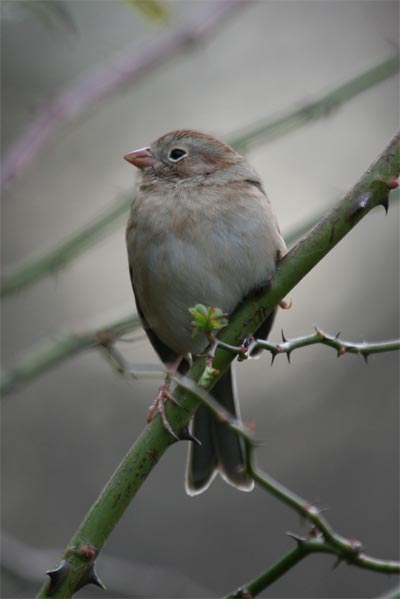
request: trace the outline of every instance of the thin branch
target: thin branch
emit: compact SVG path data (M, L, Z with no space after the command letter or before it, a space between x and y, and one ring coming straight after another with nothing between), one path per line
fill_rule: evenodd
M230 428L238 433L248 442L253 445L254 441L250 431L246 429L242 422L233 417L231 413L227 410L218 402L214 399L212 395L203 388L192 379L188 377L176 374L170 378L183 389L187 390L194 395L212 411L219 421L224 423Z
M232 594L226 597L226 599L251 599L259 594L264 589L269 586L306 557L311 551L310 544L301 543L297 545L297 547L289 552L266 571L250 582L240 588Z
M374 207L381 204L387 207L389 193L396 185L395 177L399 177L400 161L400 133L393 140L339 204L304 238L292 249L278 265L273 284L267 293L257 298L251 298L237 311L228 327L221 331L221 339L228 344L238 345L245 338L254 333L275 307L302 278ZM160 418L155 418L144 430L113 475L71 540L58 567L52 571L50 583L46 579L39 593L38 598L57 597L67 599L83 586L90 583L99 584L94 568L96 557L133 498L168 447L176 441L162 426ZM180 405L170 402L167 406L168 421L178 437L187 438L185 434L189 422L201 401L193 393L179 387L174 392L174 397ZM214 368L222 375L230 365L234 355L218 348L213 363ZM347 551L346 538L342 541L320 517L319 525L325 539ZM189 376L197 382L202 378L208 358L198 357L189 371ZM319 516L319 511L305 506L303 501L301 511L313 523ZM297 499L302 502L294 493L289 497L295 508ZM211 380L208 389L209 391L216 380ZM354 560L354 551L348 554Z
M318 551L335 554L347 562L362 568L384 573L400 573L400 563L392 560L383 560L366 555L360 542L354 539L348 539L337 533L323 515L318 507L302 498L287 488L257 467L254 457L254 449L249 446L248 471L256 483L312 523L314 527L310 532L310 536L319 538ZM296 538L300 542L304 539Z
M122 217L127 218L132 198L118 198L110 206L104 215L90 223L66 240L48 252L13 269L9 274L2 277L0 291L1 296L5 296L21 290L56 272L59 268L63 268L85 250L92 246L119 225ZM294 128L299 126L305 122L305 114L310 120L312 113L315 118L329 113L328 108L334 106L338 107L359 93L393 75L397 72L399 59L397 55L340 86L308 106L320 107L314 112L308 108L292 110L283 116L263 123L251 126L246 133L234 133L228 137L228 143L243 151L258 144L264 144L286 133L289 125ZM288 245L294 242L322 217L325 212L319 211L302 224L295 227L284 236Z
M221 0L202 12L183 26L161 33L139 52L136 41L114 56L107 66L100 65L82 75L72 86L61 93L44 106L29 126L11 146L5 157L1 170L2 186L6 187L30 165L45 145L51 141L60 128L82 116L87 110L128 84L132 84L169 60L201 43L238 8L246 3L246 0Z
M363 73L339 86L320 98L302 106L295 111L291 110L271 120L260 122L238 134L231 139L231 143L239 152L245 152L255 144L271 141L312 121L326 117L336 110L344 103L355 97L371 87L398 73L399 69L399 55L397 54L378 65L367 70Z
M252 352L257 349L263 349L269 351L272 355L273 361L277 354L286 354L289 358L291 353L296 349L318 344L326 345L335 349L338 357L342 356L349 353L353 354L360 355L367 361L369 355L400 350L400 339L372 343L370 342L356 342L346 341L339 338L340 333L334 336L324 332L319 327L315 327L315 332L309 335L289 340L287 340L282 332L283 341L280 343L273 343L267 340L259 339L255 339L251 341L248 347L229 345L218 339L215 340L216 345L244 359L251 356Z
M254 598L285 574L311 553L326 553L338 556L339 563L343 558L349 563L363 568L368 561L370 567L367 568L373 570L383 573L394 574L400 572L400 563L373 559L353 551L354 557L350 560L342 555L336 548L323 540L320 536L313 538L313 533L305 538L299 537L288 533L297 542L297 546L260 575L255 578L232 594L228 595L225 599L243 599Z
M104 355L113 369L123 376L135 379L150 378L160 379L164 378L168 371L160 364L159 365L150 363L141 364L139 363L132 364L128 362L115 346L111 340L110 343L103 343L101 349Z
M2 374L1 380L0 391L4 395L12 391L18 386L24 384L69 358L83 351L94 348L101 348L105 345L114 341L119 337L139 327L140 325L140 318L131 316L98 329L84 333L74 334L70 334L54 342L49 342L45 345L31 352L13 369Z
M213 396L192 379L177 373L171 375L166 368L162 369L154 364L144 364L130 363L111 342L110 344L105 344L102 348L105 356L112 367L119 374L123 376L135 379L150 378L164 378L168 373L170 379L182 388L192 393L204 403L214 414L220 422L224 422L232 429L239 433L245 439L253 445L254 441L249 431L243 426L242 422L233 417L232 414L213 398Z
M254 457L254 449L246 440L248 451L248 458L247 471L257 484L296 511L313 525L306 537L291 533L287 534L296 541L296 547L277 562L233 594L229 595L225 599L255 597L311 553L327 553L337 557L336 566L342 561L360 568L386 574L400 574L400 562L375 558L365 554L361 543L353 538L349 539L335 532L317 506L308 502L259 469L255 464Z
M89 248L102 239L109 233L126 220L134 196L124 196L116 199L103 214L76 232L70 237L46 253L35 258L28 260L1 278L1 284L0 293L3 297L14 293L30 286L42 279L57 272L71 262Z

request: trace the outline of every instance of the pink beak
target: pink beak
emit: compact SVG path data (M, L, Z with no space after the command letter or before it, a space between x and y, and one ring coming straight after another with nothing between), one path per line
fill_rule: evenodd
M148 167L154 166L155 162L149 147L146 147L130 152L123 156L124 159L138 168L141 169Z

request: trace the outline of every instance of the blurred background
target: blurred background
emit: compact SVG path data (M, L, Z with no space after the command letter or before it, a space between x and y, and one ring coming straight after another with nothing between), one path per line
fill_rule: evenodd
M29 259L46 254L132 194L135 172L120 156L176 128L197 128L228 141L304 106L392 56L397 51L399 4L391 1L266 1L260 2L176 1L159 4L117 1L2 1L2 155L6 184L2 196L2 272L5 277ZM398 558L399 453L398 356L390 353L370 357L368 367L361 358L350 355L337 359L333 350L316 346L295 351L290 366L283 355L271 367L269 354L236 367L243 417L256 422L256 436L263 442L257 453L259 464L273 476L309 500L329 509L326 516L340 533L362 540L367 552L379 558ZM118 463L144 427L147 410L158 388L158 381L120 379L96 349L70 358L4 394L2 408L2 452L3 598L31 598L40 586L45 570L54 566L77 526ZM88 587L78 594L83 597L216 597L230 592L268 567L293 546L285 531L306 532L305 526L294 513L257 487L251 494L239 493L217 478L205 495L186 497L183 484L187 448L183 442L170 449L140 491L98 558L97 569L108 591ZM342 105L326 107L321 117L274 139L262 135L247 147L248 158L262 176L285 236L314 219L351 187L392 137L399 123L398 77L393 75ZM353 341L390 339L399 335L399 271L398 201L393 201L386 218L383 209L375 209L292 291L293 309L280 312L270 339L279 341L281 327L288 338L311 333L314 325ZM2 368L7 371L68 334L92 331L136 312L129 281L124 236L125 209L104 236L63 267L18 292L5 295L2 302ZM333 570L333 556L311 556L261 595L273 598L361 598L382 596L396 582L393 578L343 565ZM157 362L156 355L137 329L135 342L118 345L133 362ZM192 43L182 44L182 31L192 31ZM93 102L104 87L103 99ZM61 93L62 103L51 103Z

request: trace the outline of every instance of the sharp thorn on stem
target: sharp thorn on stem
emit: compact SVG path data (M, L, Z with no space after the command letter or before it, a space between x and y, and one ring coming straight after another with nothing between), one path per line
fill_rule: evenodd
M90 567L88 572L89 576L89 584L92 584L104 590L106 590L106 588L99 577L95 569L95 565L93 562Z
M300 544L304 543L307 539L303 536L293 532L287 531L286 534L288 536L292 539L297 543Z
M332 566L332 569L337 569L338 567L342 562L343 561L341 557L338 556Z
M389 199L387 194L382 201L381 204L384 208L385 209L385 213L386 215L388 214L389 204Z
M95 564L96 563L92 562L87 569L82 577L76 590L78 590L90 584L92 584L104 590L106 590L105 586L99 578L95 569Z
M186 426L178 432L178 436L179 440L184 440L192 442L197 445L200 446L202 445L201 441L192 434L188 426Z
M66 560L62 560L56 568L52 570L46 571L46 574L50 577L50 581L48 591L48 595L51 596L55 594L61 587L68 573L69 569L69 562Z

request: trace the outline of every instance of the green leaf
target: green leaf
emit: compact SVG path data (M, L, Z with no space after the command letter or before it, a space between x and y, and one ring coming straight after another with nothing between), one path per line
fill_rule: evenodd
M227 316L221 309L213 307L207 307L202 304L197 304L197 305L189 309L189 311L194 318L192 325L194 326L193 337L197 336L199 330L203 330L209 336L213 331L217 331L227 326L228 322Z
M165 0L164 1L154 0L124 0L124 2L132 6L142 13L147 19L153 22L162 23L166 23L168 20L170 15L170 11L169 7L165 4Z

